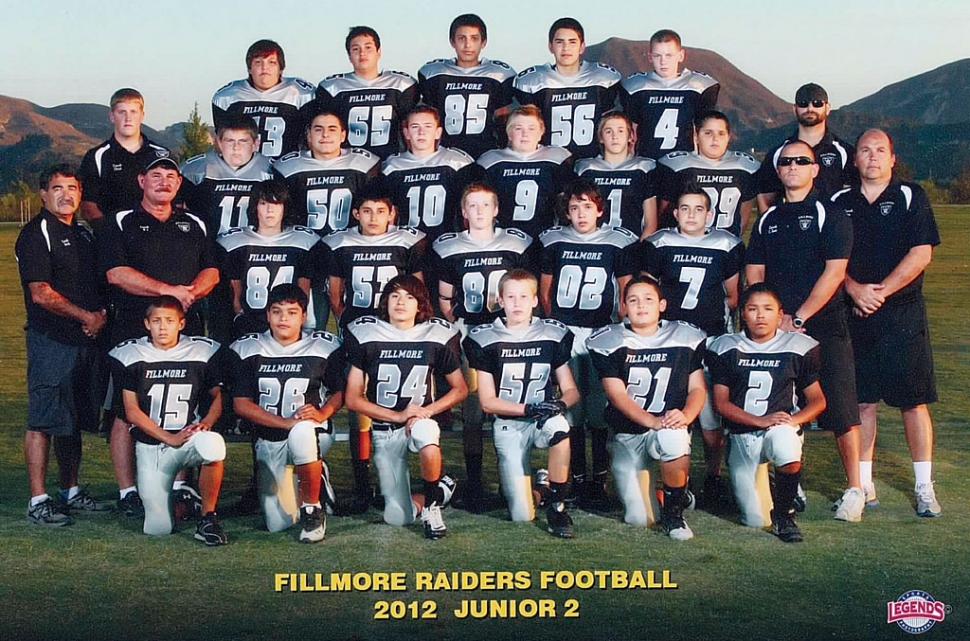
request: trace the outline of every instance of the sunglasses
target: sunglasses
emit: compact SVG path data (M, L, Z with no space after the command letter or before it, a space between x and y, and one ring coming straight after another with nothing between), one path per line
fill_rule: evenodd
M810 105L815 108L819 109L823 107L826 103L826 101L817 99L816 100L808 101L806 100L798 101L795 103L797 107L802 108L806 108Z
M780 167L789 166L793 164L800 166L808 166L813 164L816 162L809 157L801 156L793 157L783 156L778 159L777 164Z

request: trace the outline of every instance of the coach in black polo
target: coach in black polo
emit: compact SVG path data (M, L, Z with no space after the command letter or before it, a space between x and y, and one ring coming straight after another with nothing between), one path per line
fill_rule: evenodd
M97 511L103 508L78 487L81 447L80 429L97 431L99 412L96 389L100 380L95 340L105 323L105 311L102 307L97 272L89 267L96 262L94 237L74 219L81 200L81 186L75 169L68 165L55 165L42 174L40 194L44 207L21 231L16 242L15 251L25 298L28 396L27 430L24 445L31 495L27 516L28 523L60 527L70 522L69 511ZM52 440L59 469L61 491L57 503L45 493L45 479Z
M859 472L860 436L853 355L849 335L843 283L852 246L852 229L850 221L839 208L824 205L813 192L813 182L819 171L813 149L808 143L798 141L785 144L778 157L778 176L784 186L784 200L767 210L753 228L747 255L746 277L749 285L764 281L780 295L783 311L782 330L804 332L819 341L821 346L820 382L827 402L826 410L817 419L820 428L834 432L849 485L838 505L836 520L860 521L864 504Z

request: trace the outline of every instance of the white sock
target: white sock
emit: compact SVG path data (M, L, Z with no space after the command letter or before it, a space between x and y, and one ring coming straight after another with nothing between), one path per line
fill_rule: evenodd
M872 473L873 461L860 461L859 466L861 482L864 490L864 488L873 484Z
M177 491L181 489L181 488L187 484L184 480L175 480L173 483L173 491Z
M301 511L308 507L314 507L318 509L321 509L321 503L319 502L313 503L309 503L303 502L301 505Z
M32 508L42 503L50 498L48 494L45 493L40 495L32 497L29 502L29 507Z
M120 498L123 499L131 493L137 491L136 486L132 486L125 488L119 489Z
M924 484L928 484L932 483L931 477L932 475L932 461L921 461L917 462L913 462L913 466L915 478L915 485L918 486Z

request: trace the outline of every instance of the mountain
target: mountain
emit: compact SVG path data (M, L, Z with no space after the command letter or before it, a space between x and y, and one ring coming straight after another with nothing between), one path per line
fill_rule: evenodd
M33 105L37 113L69 123L80 131L101 141L109 138L113 132L113 127L108 118L109 106L87 103L71 103L49 108ZM144 135L153 141L170 149L177 150L182 143L182 130L185 123L176 123L159 131L145 125L142 127Z
M0 95L0 146L4 147L17 144L33 134L47 136L52 141L54 151L73 158L80 158L86 150L99 141L95 138L76 128L69 122L41 113L38 106L25 100Z
M710 50L686 47L686 67L707 74L718 80L721 86L717 107L728 116L732 123L734 143L738 148L749 148L753 146L749 141L758 133L766 129L790 124L794 119L791 104L774 94L758 81L747 75L722 56ZM619 38L611 38L601 43L587 46L585 59L611 64L626 77L631 74L652 69L649 59L649 41L632 41Z

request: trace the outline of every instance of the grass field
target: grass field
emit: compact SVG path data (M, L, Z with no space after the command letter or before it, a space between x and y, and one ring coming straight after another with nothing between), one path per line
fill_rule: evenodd
M481 516L447 509L448 538L435 542L424 540L418 527L398 528L383 525L377 510L360 517L329 518L327 540L316 546L297 545L294 532L267 534L258 517L224 519L231 546L209 550L192 540L193 527L153 540L141 534L141 524L112 515L77 519L73 526L54 531L28 525L23 518L28 495L22 448L25 401L22 296L12 255L16 226L0 226L0 401L0 639L456 639L861 639L900 639L909 636L886 620L887 602L917 588L952 606L952 611L925 638L970 639L970 478L970 435L970 362L970 207L937 207L943 239L926 281L941 401L932 408L937 430L934 475L945 516L939 519L916 519L911 505L912 473L897 411L882 411L875 477L882 506L868 511L861 524L835 522L828 506L844 487L833 437L809 432L804 479L810 505L799 521L807 541L787 546L765 532L740 527L733 518L698 512L687 515L697 538L680 544L655 531L623 525L618 514L574 512L576 539L559 541L544 533L544 523L511 524L502 509ZM275 592L276 573L319 573L328 584L331 572L405 573L407 592ZM542 571L654 571L657 585L666 569L677 589L540 589ZM526 572L528 589L416 591L416 572ZM463 600L554 600L556 619L518 617L462 620L453 613ZM99 498L117 496L104 439L85 435L82 481ZM232 503L249 477L248 445L231 444L222 504ZM350 492L347 445L338 443L329 457L338 494ZM450 434L444 442L446 469L462 474L460 438ZM495 492L494 454L488 442L486 465ZM699 443L695 445L695 476L701 476ZM418 619L432 607L436 606L434 619ZM380 606L380 601L401 601L402 605ZM391 619L375 618L383 610Z

